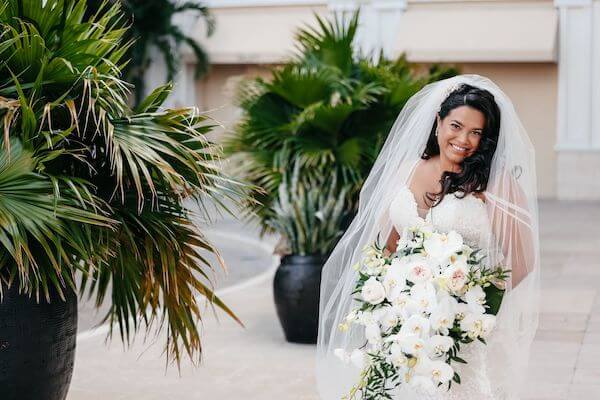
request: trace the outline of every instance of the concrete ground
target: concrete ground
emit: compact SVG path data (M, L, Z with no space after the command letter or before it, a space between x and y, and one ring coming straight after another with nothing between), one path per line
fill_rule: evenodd
M315 389L314 366L314 346L286 343L276 316L272 296L272 278L276 261L265 251L273 247L273 238L257 243L255 232L241 229L229 220L216 228L214 242L230 237L230 248L224 258L241 259L248 256L248 263L240 262L236 268L253 268L253 278L246 280L243 272L231 272L243 277L220 290L222 297L244 322L244 329L219 312L219 321L207 311L203 324L204 349L202 366L195 368L184 362L180 375L175 367L165 368L161 345L164 336L143 342L142 338L125 352L117 338L107 345L102 330L82 332L79 337L75 370L68 400L155 400L206 399L223 400L244 399L249 400L268 399L287 400L318 399ZM523 400L575 400L600 398L600 204L542 202L540 210L541 228L543 304L540 325L533 348L527 388Z

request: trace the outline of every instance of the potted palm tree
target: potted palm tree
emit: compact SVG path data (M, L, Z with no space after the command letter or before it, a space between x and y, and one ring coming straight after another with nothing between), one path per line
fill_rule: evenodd
M169 84L156 89L134 109L127 104L131 86L120 78L129 42L124 42L120 5L107 5L89 19L84 19L85 0L0 0L0 121L3 133L0 140L0 375L0 398L4 400L29 399L60 400L65 399L73 367L77 316L76 293L92 296L98 305L108 301L109 309L105 319L127 344L139 330L167 329L166 360L178 363L185 354L198 363L201 353L201 336L197 324L203 314L200 302L204 299L239 322L238 318L213 292L208 270L214 268L205 257L206 252L218 255L218 251L191 222L192 211L184 204L212 202L221 205L226 197L235 202L244 192L244 187L224 175L219 167L219 148L204 136L213 128L208 118L192 109L160 109L171 88ZM199 217L210 218L205 207L198 207ZM79 286L75 277L83 276Z
M357 52L354 42L358 21L358 12L349 19L339 17L329 20L318 17L316 27L301 28L296 36L298 52L289 62L273 69L270 79L259 78L242 81L238 89L238 102L242 112L241 121L225 142L225 152L239 161L241 175L256 187L251 198L260 200L245 204L251 215L258 219L263 232L274 231L281 233L285 244L277 250L285 256L275 278L274 287L277 310L287 338L292 341L313 342L316 337L318 314L318 291L321 267L339 236L351 220L357 208L359 191L395 119L407 100L427 83L457 74L455 69L434 64L426 69L406 62L404 56L392 61L381 56L378 63ZM293 164L296 178L290 180L288 173ZM325 217L325 208L332 212ZM337 210L343 204L344 212Z
M241 121L224 143L225 151L239 162L241 175L257 188L252 199L260 199L245 205L257 218L264 232L271 230L266 221L273 205L277 200L283 173L293 158L300 162L302 171L318 168L325 171L335 171L341 186L348 187L347 205L351 211L346 222L350 219L357 206L359 191L395 119L407 100L427 83L454 75L458 72L453 68L437 65L427 68L407 62L403 56L393 61L381 56L376 64L371 58L358 53L354 42L358 23L358 12L349 19L338 17L328 20L315 16L317 24L299 30L296 36L297 54L287 63L272 70L270 79L256 78L242 81L238 87L237 100L242 112Z
M318 317L321 270L329 253L342 233L342 222L347 215L346 204L346 188L339 186L336 175L321 171L300 175L301 162L295 161L292 170L285 173L278 189L278 197L267 219L268 225L275 231L281 233L288 248L276 272L273 285L274 299L278 316L286 338L289 342L308 343L317 343Z

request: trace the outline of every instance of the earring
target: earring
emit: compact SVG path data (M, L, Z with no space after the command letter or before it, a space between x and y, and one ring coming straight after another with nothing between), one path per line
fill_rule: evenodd
M437 138L439 131L439 130L436 130L435 135Z

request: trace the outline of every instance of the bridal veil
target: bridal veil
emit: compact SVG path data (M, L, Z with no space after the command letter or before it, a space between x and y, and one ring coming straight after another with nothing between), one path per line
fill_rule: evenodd
M509 97L489 79L480 75L468 74L430 83L409 99L397 118L360 192L358 212L323 267L320 297L320 308L316 366L318 391L323 400L340 400L357 381L360 370L340 361L333 353L336 348L350 349L361 346L365 342L364 333L358 325L352 324L348 331L342 332L338 328L353 306L352 293L359 273L351 266L360 261L362 249L377 238L384 244L392 229L388 213L389 206L400 185L405 182L412 166L423 152L440 104L454 88L463 83L485 89L492 93L501 113L500 132L485 193L488 215L494 233L485 246L490 265L501 264L512 271L499 312L494 334L487 344L486 368L493 385L509 393L508 399L518 399L520 388L525 378L530 346L538 326L540 273L538 217L534 152L532 145Z

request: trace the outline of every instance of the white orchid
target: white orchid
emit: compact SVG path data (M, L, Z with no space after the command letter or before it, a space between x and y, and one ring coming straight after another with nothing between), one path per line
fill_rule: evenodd
M370 344L377 344L381 343L382 339L381 332L379 325L376 323L372 323L365 326L365 336L367 340Z
M424 284L416 284L411 287L410 292L411 300L413 300L417 307L417 310L422 313L422 312L431 313L437 306L437 298L435 288L431 282L428 282Z
M483 306L486 302L486 295L482 287L478 285L475 285L467 290L464 295L464 298L467 303L474 312L485 313L485 307Z
M449 335L449 330L453 327L455 319L455 313L451 308L442 306L436 308L431 314L429 318L431 328L435 331L445 335Z
M485 339L491 332L495 324L496 317L494 315L469 312L468 311L464 318L461 320L460 325L461 330L465 332L465 335L472 339L480 337Z
M418 356L421 352L425 351L425 341L417 335L405 335L407 336L399 335L398 343L404 353L409 354L414 356Z
M399 335L402 336L416 335L417 336L424 339L429 337L430 323L428 319L418 314L414 314L409 317L401 327L399 331Z
M454 376L454 371L452 367L447 363L443 361L439 360L432 360L427 362L426 368L427 370L427 376L432 379L435 384L441 383L443 384L448 382Z
M385 289L382 284L378 281L376 277L371 276L364 284L361 290L361 295L363 299L367 302L371 304L379 304L385 300Z
M378 319L383 330L386 331L391 329L398 325L399 321L400 314L398 312L394 307L390 306L385 306L387 307L382 308L382 312Z
M407 367L408 358L402 350L402 346L398 343L392 343L390 347L388 360L397 368Z
M402 262L395 258L387 269L386 273L383 280L383 285L385 289L387 298L391 303L399 296L406 287L406 282L407 270Z
M432 233L423 241L423 246L428 255L440 262L444 262L451 256L461 250L463 246L463 239L461 235L454 231L450 231L448 234L440 233Z
M458 303L455 309L455 319L460 321L460 320L464 319L465 315L470 312L471 312L471 310L468 304L464 303Z
M454 341L451 337L442 335L432 335L426 342L426 349L427 353L430 358L438 358L444 356L454 344Z

